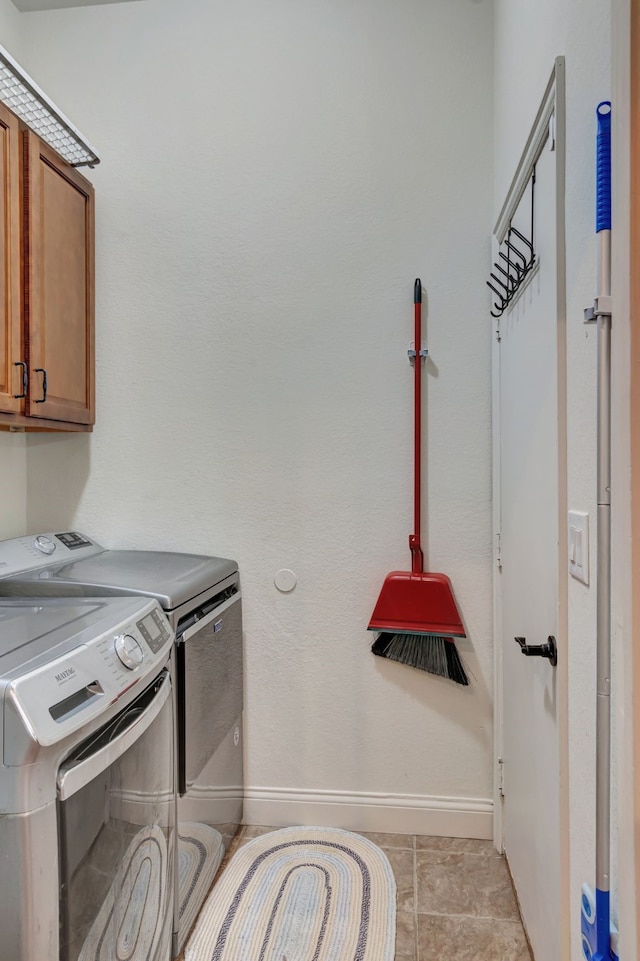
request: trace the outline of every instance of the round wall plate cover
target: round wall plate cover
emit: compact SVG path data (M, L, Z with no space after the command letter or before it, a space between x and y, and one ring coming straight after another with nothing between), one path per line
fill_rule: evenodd
M276 588L280 591L286 593L292 591L295 587L297 582L297 578L294 572L288 569L281 569L275 574L274 581Z

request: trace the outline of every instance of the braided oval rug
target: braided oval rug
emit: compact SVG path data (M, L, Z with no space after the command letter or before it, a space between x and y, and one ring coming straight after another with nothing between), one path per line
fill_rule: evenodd
M250 841L236 852L206 902L185 951L185 961L393 961L395 953L396 886L392 870L386 855L368 839L343 830L313 827L285 829L269 833Z
M195 822L180 822L178 836L179 911L180 929L186 932L190 930L196 917L199 905L209 889L225 853L225 849L222 836L219 831L203 823Z

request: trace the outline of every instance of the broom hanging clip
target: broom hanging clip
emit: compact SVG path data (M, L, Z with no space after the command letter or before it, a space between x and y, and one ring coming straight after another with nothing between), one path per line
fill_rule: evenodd
M410 365L414 367L416 355L415 342L411 341L407 352L409 360ZM428 355L428 351L423 341L423 343L420 350L419 355L423 362L423 364Z

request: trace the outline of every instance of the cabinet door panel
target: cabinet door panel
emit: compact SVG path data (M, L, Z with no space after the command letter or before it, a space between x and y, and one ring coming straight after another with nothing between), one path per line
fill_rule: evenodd
M0 263L0 411L19 412L24 409L24 400L13 396L22 392L22 368L15 365L24 360L21 318L21 290L20 277L21 261L20 238L20 180L19 143L20 133L17 118L0 104L0 201L0 228L2 240Z
M28 410L30 415L75 423L94 424L94 259L93 242L94 220L94 196L91 184L32 134L28 132L25 136L25 190L28 226L25 248L27 262L25 307L28 336L30 379ZM46 400L44 388L46 370Z

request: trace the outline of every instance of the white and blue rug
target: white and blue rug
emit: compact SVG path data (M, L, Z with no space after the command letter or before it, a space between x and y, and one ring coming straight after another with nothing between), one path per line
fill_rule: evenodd
M395 952L396 887L392 869L384 853L368 839L346 831L313 827L278 830L254 839L236 852L205 904L185 952L185 961L363 961L393 961Z
M212 883L217 870L224 856L225 850L223 839L219 831L205 824L197 822L180 822L178 837L179 877L179 909L180 931L188 933L193 925L199 908ZM177 949L182 949L182 938Z

